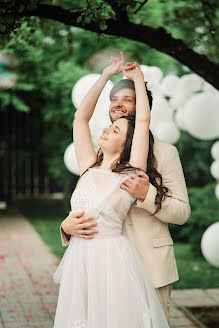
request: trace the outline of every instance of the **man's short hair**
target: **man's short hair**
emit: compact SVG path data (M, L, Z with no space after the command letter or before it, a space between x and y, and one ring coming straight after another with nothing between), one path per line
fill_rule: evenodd
M123 79L116 83L111 90L110 95L110 101L116 92L117 93L119 90L127 88L131 89L135 91L135 88L134 81L127 79ZM147 82L145 82L145 86L147 94L149 101L150 109L151 111L153 100L152 93L147 87Z

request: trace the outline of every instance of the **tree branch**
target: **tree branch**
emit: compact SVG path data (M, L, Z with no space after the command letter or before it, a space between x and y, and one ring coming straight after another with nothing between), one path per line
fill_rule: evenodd
M116 0L105 0L105 2L109 4L112 8L114 11L116 15L116 17L119 21L120 20L126 21L128 18L126 9L126 5L120 6L118 6L118 4Z
M149 0L144 0L142 4L138 7L134 13L134 14L138 14L138 13L148 1Z
M127 21L125 25L123 21L110 19L106 21L107 29L103 32L105 34L128 38L142 43L148 45L153 48L169 55L176 59L188 67L218 89L219 89L219 65L209 60L207 56L198 54L187 46L182 40L173 38L164 28L154 28L149 26L137 24ZM61 7L51 5L41 4L31 11L26 9L21 13L17 12L13 14L18 18L26 16L36 16L61 22L67 25L79 27L98 33L102 33L97 24L92 21L91 23L83 26L81 23L77 23L76 21L82 10L74 10L74 11L62 9Z

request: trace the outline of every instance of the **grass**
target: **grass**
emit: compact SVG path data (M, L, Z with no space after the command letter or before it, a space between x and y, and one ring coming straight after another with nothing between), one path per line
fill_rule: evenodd
M219 270L211 265L201 256L194 255L191 251L191 246L188 244L178 243L174 243L174 247L177 264L180 280L173 284L173 289L182 289L199 288L203 289L212 288L219 288Z
M61 258L66 248L62 246L60 237L59 228L62 221L68 214L64 208L61 202L50 201L42 203L38 203L36 202L28 203L23 202L19 207L22 212L29 220L53 253L59 258ZM192 255L190 244L175 243L174 246L180 280L173 284L173 289L208 288L219 288L219 270L208 264L202 256Z

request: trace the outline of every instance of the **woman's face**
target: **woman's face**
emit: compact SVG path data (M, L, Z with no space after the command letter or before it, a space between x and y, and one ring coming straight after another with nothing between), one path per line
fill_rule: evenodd
M116 155L120 156L125 144L127 131L128 127L128 120L123 118L117 119L119 120L114 121L110 127L104 128L101 136L97 141L97 143L101 148L104 153L108 153L110 155Z

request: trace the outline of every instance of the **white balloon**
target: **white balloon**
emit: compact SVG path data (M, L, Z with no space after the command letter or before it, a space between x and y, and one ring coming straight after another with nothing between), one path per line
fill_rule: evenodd
M177 127L181 129L182 130L186 130L186 129L184 121L184 114L183 110L179 110L175 112L174 120L176 123Z
M172 96L170 100L170 104L172 108L177 109L180 107L186 106L185 105L191 97L191 93L187 90L181 90L181 92L178 92L178 91Z
M212 145L211 149L211 153L212 157L216 160L217 159L219 159L219 141L217 141Z
M202 253L206 260L212 265L218 268L219 268L219 222L216 222L207 228L207 229L204 233L201 240L201 247Z
M171 74L169 74L162 79L161 84L161 90L164 95L171 97L174 95L177 89L177 86L179 81L179 77L175 75Z
M171 106L177 110L180 106L184 106L192 96L195 92L202 90L205 82L204 81L201 77L195 74L187 74L178 79L178 80L175 91L171 99L170 100Z
M156 98L153 102L151 113L151 117L150 126L151 129L155 129L157 125L161 122L168 122L172 121L173 117L173 112L167 101L163 98Z
M219 137L219 96L214 96L204 93L199 93L192 96L189 100L185 106L184 114L184 118L185 126L188 132L195 137L202 140L210 140Z
M72 173L76 175L80 175L80 171L78 165L77 158L76 160L75 148L73 143L71 143L66 149L64 155L64 162L67 169Z
M74 86L72 92L72 101L75 107L78 108L78 107L86 94L88 91L92 86L98 79L100 76L100 74L88 74L79 79ZM113 83L109 80L105 86L99 98L98 102L100 102L108 98L109 100L109 94L113 86Z
M173 122L160 122L152 132L155 137L161 140L169 143L174 144L177 142L180 136L180 133L178 129Z
M160 83L157 83L147 88L152 92L153 99L159 98L163 98L165 96L162 93L160 86Z
M203 86L203 90L207 93L208 93L212 95L218 95L219 93L219 91L215 88L209 83L205 82Z
M216 179L219 179L219 160L214 161L211 165L210 168L211 175Z
M159 82L162 78L163 77L163 73L161 69L155 66L152 66L140 65L143 73L144 75L144 80L149 83L147 84L148 88L150 88L154 86L159 83Z
M182 76L179 80L177 87L177 88L179 92L183 90L188 90L191 94L198 91L202 90L204 86L205 82L199 75L192 73L191 74L187 74Z
M215 190L215 194L217 199L219 200L219 183L217 183Z
M91 119L89 122L89 125L93 142L94 147L97 148L96 140L101 136L103 128L110 125L109 108L110 103L109 96L111 90L114 84L109 80L105 86L101 94L95 107L95 109ZM99 78L100 74L88 74L77 81L77 82L73 88L72 93L72 101L76 108L78 107L86 94L91 87L94 82Z
M101 74L89 74L84 76L77 81L73 87L72 92L72 101L75 107L77 108L80 104L86 94L90 88L98 79L100 75Z

